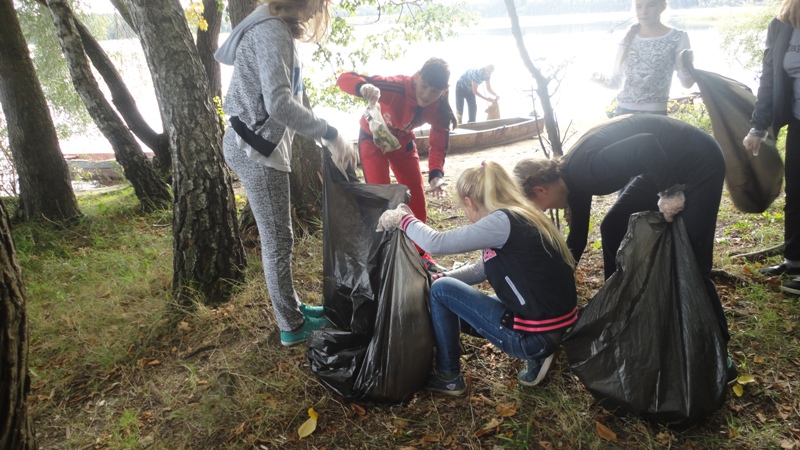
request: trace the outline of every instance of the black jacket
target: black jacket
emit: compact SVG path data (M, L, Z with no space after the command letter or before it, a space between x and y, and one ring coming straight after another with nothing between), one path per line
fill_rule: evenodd
M766 46L762 62L762 69L755 107L751 121L753 127L759 130L766 130L771 126L775 136L781 128L789 123L793 116L792 108L795 95L793 91L793 83L783 66L784 56L788 48L794 27L777 19L773 18L768 27Z

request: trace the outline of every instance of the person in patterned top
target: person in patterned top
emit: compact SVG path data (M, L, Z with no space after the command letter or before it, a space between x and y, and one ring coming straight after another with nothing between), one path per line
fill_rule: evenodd
M462 122L464 103L466 99L468 110L469 122L476 122L477 110L476 96L481 98L491 103L496 102L500 97L492 90L490 78L494 70L494 65L488 65L486 66L467 70L459 79L456 86L456 101L457 117L460 123ZM495 98L486 97L478 91L479 84L486 82L486 90Z
M633 4L638 22L631 27L620 44L611 76L598 73L593 74L592 79L607 87L614 89L623 88L616 97L617 105L614 115L637 113L650 113L666 115L673 72L677 72L678 77L683 87L688 88L694 84L694 80L684 67L680 56L683 51L691 52L688 35L685 31L668 27L661 22L661 15L666 8L666 0L634 0Z

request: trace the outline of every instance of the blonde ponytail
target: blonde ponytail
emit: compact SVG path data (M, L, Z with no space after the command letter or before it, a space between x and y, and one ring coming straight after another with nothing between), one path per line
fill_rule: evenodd
M548 217L534 205L527 201L519 187L504 168L496 162L486 161L481 166L465 170L458 179L456 186L458 196L462 199L466 197L485 206L490 213L500 209L505 209L518 217L523 218L538 230L543 239L551 244L571 267L575 267L575 261L565 242L563 237Z

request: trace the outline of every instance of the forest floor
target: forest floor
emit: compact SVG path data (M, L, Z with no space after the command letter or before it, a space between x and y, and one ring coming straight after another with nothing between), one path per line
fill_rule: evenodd
M779 293L779 278L764 278L754 273L761 263L744 262L730 256L771 246L782 239L782 196L763 215L736 212L726 192L717 225L715 268L725 275L715 278L733 335L728 348L742 375L718 411L692 428L673 429L603 409L570 370L564 351L559 353L543 384L531 389L515 384L521 364L480 339L464 335L462 365L469 387L464 397L448 397L420 391L406 404L390 405L364 401L348 402L330 392L310 370L304 347L281 347L256 250L249 250L246 284L232 301L215 308L200 306L189 312L168 307L172 274L171 213L140 214L130 188L79 196L86 219L70 229L24 224L13 230L25 281L30 328L31 405L37 437L41 449L381 449L444 448L448 449L707 448L750 449L800 449L800 301ZM296 288L301 299L314 305L322 302L322 232L297 237L293 261ZM586 304L603 284L598 223L614 196L596 199L589 245L577 271L580 304ZM471 153L448 155L446 166L450 192L460 171L491 159L511 170L518 159L536 154L533 140ZM429 201L429 223L437 229L447 230L467 223L453 197ZM311 409L318 415L311 435L299 437ZM437 256L438 262L447 267L476 255ZM763 263L778 263L779 256Z

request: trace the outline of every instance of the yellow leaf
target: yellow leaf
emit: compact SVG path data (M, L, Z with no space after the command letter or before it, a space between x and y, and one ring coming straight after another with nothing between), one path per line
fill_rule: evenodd
M754 356L753 361L758 364L760 364L764 363L764 359L762 357L758 356Z
M743 394L743 389L742 385L737 384L732 387L732 388L737 397L741 397Z
M754 377L751 375L742 375L737 378L737 383L742 385L752 383L756 381Z
M602 439L613 442L617 442L617 437L615 433L610 429L604 425L599 422L596 422L596 430L598 434Z
M111 293L111 292L109 289L99 296L101 298L106 298L110 297Z
M309 417L300 427L298 431L300 439L306 437L312 434L316 430L318 415L313 408L309 408L308 413Z
M181 320L178 324L178 329L186 332L191 331L191 327L188 322L182 321Z

